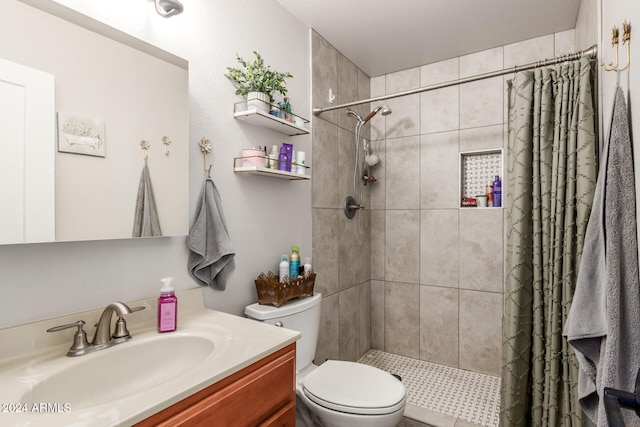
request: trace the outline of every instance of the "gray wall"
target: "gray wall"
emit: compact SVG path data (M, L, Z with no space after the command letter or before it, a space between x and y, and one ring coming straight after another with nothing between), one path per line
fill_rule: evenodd
M153 1L112 0L108 2L88 2L81 0L59 0L63 4L189 60L190 155L189 172L190 219L205 176L202 158L197 142L204 136L211 140L214 149L207 159L214 164L212 176L222 197L223 206L236 255L236 269L224 292L209 290L204 294L209 307L241 315L245 305L256 301L254 280L261 271L277 271L280 255L288 252L292 244L300 245L302 257L311 255L311 183L233 174L232 164L243 148L290 142L311 154L311 135L290 137L233 119L233 103L241 100L224 74L227 66L236 66L236 53L249 58L253 50L260 51L268 64L281 71L290 71L295 77L287 82L294 111L304 117L310 117L309 29L273 0L243 0L231 2L188 1L183 14L166 19L156 13ZM117 300L126 301L158 295L161 277L174 276L176 289L181 290L197 286L188 274L186 239L181 237L0 246L0 281L4 295L0 300L0 327L22 323L100 307ZM16 0L0 0L10 4Z

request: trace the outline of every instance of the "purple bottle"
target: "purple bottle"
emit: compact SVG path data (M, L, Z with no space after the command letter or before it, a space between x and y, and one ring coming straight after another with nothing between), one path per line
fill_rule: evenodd
M501 207L501 200L502 196L501 187L501 182L499 176L500 175L496 175L493 184L493 206L496 207Z
M287 156L287 151L286 151L284 147L280 148L280 154L278 157L278 170L284 171L291 170L291 164L289 158L289 156Z

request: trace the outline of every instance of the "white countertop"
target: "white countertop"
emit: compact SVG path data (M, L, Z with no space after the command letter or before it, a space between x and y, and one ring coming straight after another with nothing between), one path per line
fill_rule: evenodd
M3 427L14 426L75 426L126 426L136 423L244 368L299 339L300 333L252 320L203 308L201 288L178 293L178 331L159 335L156 330L156 297L127 303L131 307L144 305L147 309L126 315L129 331L133 337L130 341L88 355L70 358L65 356L76 328L56 333L46 333L48 328L82 319L86 321L85 329L90 341L93 335L95 324L102 310L94 310L0 330L0 423ZM26 392L57 370L67 369L75 363L82 363L93 357L106 357L110 351L145 340L159 340L168 337L188 336L200 333L215 335L215 349L205 362L193 367L185 367L181 374L152 387L96 405L75 408L72 401L31 402L24 398ZM167 358L178 357L182 348L178 346L172 354L165 354ZM101 387L101 384L86 384L87 387Z

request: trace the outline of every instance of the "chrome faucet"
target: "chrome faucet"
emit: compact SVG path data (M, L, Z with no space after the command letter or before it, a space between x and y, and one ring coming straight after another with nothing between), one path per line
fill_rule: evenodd
M83 329L85 322L81 320L73 323L54 327L47 329L47 332L54 332L74 327L79 328L74 335L74 340L72 345L67 353L69 357L79 356L98 351L129 340L131 336L126 326L124 315L144 309L144 306L131 308L121 302L115 302L110 304L104 309L96 326L96 330L91 344L88 343L85 332ZM114 313L118 316L115 327L114 332L111 332L111 321Z
M93 346L108 346L112 340L118 340L123 341L131 338L131 336L126 328L126 324L124 320L123 316L132 312L132 311L126 304L119 302L114 302L116 303L109 304L103 311L97 324L94 337L92 341ZM111 320L115 312L118 316L118 320L116 322L116 332L112 338L111 329ZM119 322L121 326L117 326Z

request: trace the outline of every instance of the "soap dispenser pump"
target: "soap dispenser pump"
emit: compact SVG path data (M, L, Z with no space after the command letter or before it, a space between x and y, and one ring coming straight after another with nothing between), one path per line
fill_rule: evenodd
M161 293L158 299L158 332L162 333L175 331L177 327L177 297L175 296L174 289L172 286L173 277L167 277L162 279L161 280L163 285L160 291Z

